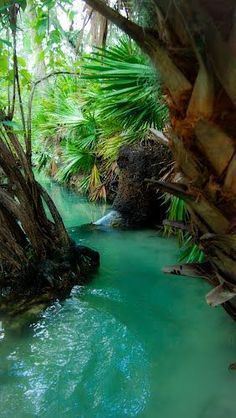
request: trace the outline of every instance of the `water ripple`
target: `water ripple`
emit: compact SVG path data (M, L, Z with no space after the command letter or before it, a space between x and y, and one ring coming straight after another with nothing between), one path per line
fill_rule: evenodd
M39 417L51 418L55 413L57 417L123 417L136 417L144 408L149 396L148 364L143 346L129 331L125 325L118 322L111 314L90 307L87 302L73 298L65 302L64 306L53 306L46 310L40 321L34 324L28 356L23 357L20 347L9 356L9 360L14 360L14 367L12 371L14 378L7 392L2 396L3 402L11 401L12 412L17 406L18 399L12 395L18 386L17 392L19 395L19 381L22 380L21 395L25 401L21 407L21 415L17 415L16 408L14 418L32 415ZM8 412L0 417L10 417Z

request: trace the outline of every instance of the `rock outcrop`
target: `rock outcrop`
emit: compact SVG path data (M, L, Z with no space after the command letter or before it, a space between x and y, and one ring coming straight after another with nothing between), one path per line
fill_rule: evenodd
M167 147L156 143L152 144L146 145L125 146L121 148L117 163L120 171L119 178L119 182L117 194L113 204L113 209L119 213L123 220L123 224L128 227L160 225L165 217L166 209L163 198L163 193L158 190L155 184L151 184L146 180L151 178L160 179L170 169L171 155Z

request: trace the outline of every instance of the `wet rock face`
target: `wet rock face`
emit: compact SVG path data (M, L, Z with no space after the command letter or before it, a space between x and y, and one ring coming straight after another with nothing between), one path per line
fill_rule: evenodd
M151 178L160 179L168 169L168 164L171 160L170 152L166 147L159 145L152 145L124 146L121 150L118 159L118 166L120 170L119 179L119 183L117 195L113 204L113 208L121 214L124 220L125 226L145 226L160 225L165 217L166 209L163 203L162 193L158 191L156 185L151 185L145 180Z

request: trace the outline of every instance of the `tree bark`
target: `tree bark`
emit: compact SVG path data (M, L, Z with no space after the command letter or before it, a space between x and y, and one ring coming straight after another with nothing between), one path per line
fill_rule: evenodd
M195 238L204 250L209 264L205 264L201 269L196 269L197 273L208 268L205 274L218 287L207 296L208 303L214 306L222 303L231 315L236 318L236 243L236 182L235 178L236 170L236 61L234 45L236 41L234 16L236 8L234 0L227 0L227 4L222 0L213 4L208 0L199 0L167 2L163 0L153 0L157 8L157 16L162 17L156 20L155 30L151 28L146 29L128 20L99 0L85 0L85 2L109 19L136 41L144 53L148 54L162 79L165 95L170 112L170 128L166 134L176 162L176 171L181 174L182 188L158 184L173 194L181 195L185 200L191 216L191 221L197 231ZM191 269L184 269L185 273Z
M48 193L37 182L34 175L31 162L31 108L34 90L39 81L35 83L30 99L28 127L26 125L25 111L21 98L21 88L18 67L16 37L17 23L17 16L19 12L19 3L12 3L7 10L12 31L13 43L14 87L18 97L25 143L22 145L12 126L12 121L14 114L16 94L13 94L13 103L9 103L8 112L0 108L0 170L1 174L0 183L0 290L9 293L9 290L15 292L15 297L24 294L32 294L44 292L49 286L55 288L55 294L63 289L70 289L75 283L82 282L89 271L88 265L92 269L98 265L99 259L98 254L90 250L79 250L71 240L66 230L61 217ZM87 261L83 264L83 256L86 252ZM50 75L43 77L47 80ZM52 220L48 219L50 214Z

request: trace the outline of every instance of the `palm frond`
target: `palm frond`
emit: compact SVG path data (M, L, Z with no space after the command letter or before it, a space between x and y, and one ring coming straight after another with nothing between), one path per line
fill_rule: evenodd
M79 147L74 144L68 144L65 154L64 159L64 164L59 170L56 176L56 179L62 182L68 182L71 176L79 173L88 174L91 170L93 166L95 160L95 156L91 153L87 151L82 151Z
M167 109L160 97L160 83L157 79L158 77L147 59L130 40L122 39L118 45L107 49L99 49L89 57L83 67L82 76L83 79L96 81L100 86L96 93L99 104L99 111L100 117L104 120L115 118L119 121L124 129L131 126L136 130L145 126L161 129L168 118L168 114Z
M198 262L202 262L204 259L204 253L194 241L192 235L188 232L178 229L165 225L164 230L164 235L168 236L174 235L177 237L178 243L181 249L179 260L180 262L184 261L188 263ZM182 222L180 221L188 222L189 218L189 215L184 201L178 197L172 196L165 194L165 202L169 204L169 208L167 212L167 219L171 221Z
M105 49L98 48L84 60L80 78L63 78L49 88L47 96L43 96L39 102L37 115L34 121L34 132L35 144L37 144L37 137L48 147L60 148L59 163L61 167L57 173L56 177L59 181L70 182L72 176L79 175L78 188L88 193L93 198L105 198L106 192L104 184L112 166L116 160L120 149L122 145L138 142L148 137L150 127L161 129L166 121L168 114L165 106L161 99L159 84L156 73L151 67L149 62L133 42L126 38L122 38L117 45ZM42 158L43 159L44 150L41 146ZM85 181L80 181L82 175Z

